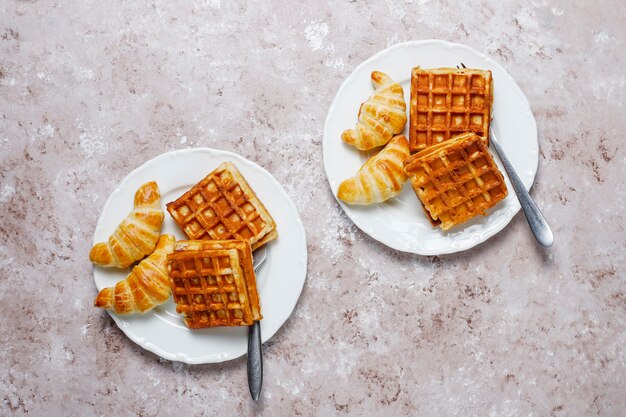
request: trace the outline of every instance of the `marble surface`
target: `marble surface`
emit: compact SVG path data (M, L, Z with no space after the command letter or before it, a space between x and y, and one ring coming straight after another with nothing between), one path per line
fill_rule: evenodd
M536 416L622 416L625 409L626 231L624 166L626 30L621 1L570 2L329 1L309 2L159 1L155 2L7 0L0 3L0 261L2 319L0 323L0 415L71 416L102 415L170 416L249 415L278 416L377 415ZM494 57L512 74L530 100L538 125L540 146L539 170L532 193L555 231L555 247L543 251L535 243L520 213L502 233L472 250L452 256L422 257L392 251L367 237L349 222L332 197L322 168L321 135L327 109L342 80L363 60L398 41L438 38L465 43ZM91 307L96 292L87 255L100 208L117 183L133 168L164 151L197 146L215 147L239 153L268 169L285 187L300 211L308 235L309 271L303 294L290 320L265 347L265 382L261 401L255 405L248 395L244 358L217 365L189 366L162 360L130 342L103 311Z

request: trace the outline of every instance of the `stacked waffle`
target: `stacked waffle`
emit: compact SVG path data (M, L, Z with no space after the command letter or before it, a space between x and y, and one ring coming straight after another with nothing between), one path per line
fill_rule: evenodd
M276 223L234 164L226 161L176 200L167 204L168 211L190 240L176 242L173 253L167 256L167 266L172 292L178 313L183 314L185 324L191 328L249 325L262 318L256 284L256 279L252 263L252 251L277 237Z
M190 328L202 328L207 327L249 325L254 321L261 319L260 309L252 260L251 245L247 241L235 240L211 241L206 239L176 242L173 253L168 256L167 265L173 297L177 305L177 312L183 314L185 324Z
M493 81L491 71L468 69L439 68L426 70L418 67L412 70L409 141L411 152L416 152L404 161L404 167L416 194L420 200L427 216L433 225L440 225L443 230L447 230L480 214L485 215L486 211L507 196L507 189L502 175L488 150L489 127L492 114L493 92Z
M342 133L343 140L361 150L367 150L386 144L385 148L369 159L353 177L345 180L339 185L337 197L346 203L365 205L382 202L399 194L405 182L409 179L431 223L447 230L479 214L485 215L487 210L506 197L507 191L504 179L488 150L489 132L494 94L492 71L463 68L446 68L424 69L417 67L412 70L411 80L409 142L402 136L391 136L402 132L406 119L399 116L405 109L402 87L385 74L377 71L372 72L373 85L378 89L360 108L357 128Z
M466 133L415 154L404 161L405 171L410 178L414 190L421 202L429 219L433 225L440 225L444 231L479 214L482 214L507 196L507 189L503 177L488 150L482 138L473 133Z

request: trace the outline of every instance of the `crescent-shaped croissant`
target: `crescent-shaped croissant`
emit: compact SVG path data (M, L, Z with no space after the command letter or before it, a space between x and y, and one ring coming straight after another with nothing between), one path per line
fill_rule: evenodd
M154 252L134 267L126 278L120 281L113 287L108 287L101 290L94 302L95 307L110 309L119 314L144 313L165 302L169 297L171 293L167 268L167 255L173 252L175 238L171 235L161 235Z
M384 201L399 194L408 179L403 167L403 160L410 156L408 141L404 136L400 135L394 137L378 154L370 158L360 169L355 176L344 181L340 185L338 191L338 198L350 204L367 205Z
M401 133L404 129L407 120L406 113L406 106L403 89L399 83L395 82L386 74L375 70L371 75L372 82L376 92L360 107L356 129L345 130L342 135L342 140L361 150L367 150L387 144L394 135Z
M159 188L155 182L148 182L140 187L135 194L134 201L134 208L125 219L121 222L107 241L96 244L92 249L89 256L91 261L99 266L125 268L137 261L152 253L159 237L164 215L161 209Z

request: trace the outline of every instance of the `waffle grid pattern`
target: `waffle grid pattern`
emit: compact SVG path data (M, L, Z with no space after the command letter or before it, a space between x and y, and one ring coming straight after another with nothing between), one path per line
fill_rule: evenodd
M190 190L174 202L167 204L168 211L190 239L213 239L217 240L232 239L248 240L256 248L261 244L260 240L274 229L273 222L267 213L265 217L259 208L260 204L247 185L240 183L227 166L223 164L197 184Z
M484 212L506 197L507 189L503 177L488 151L487 147L481 138L471 133L459 137L445 144L443 148L433 151L425 150L423 157L418 154L410 160L405 168L411 179L415 191L432 220L439 222L444 230Z
M252 317L243 274L239 264L239 258L237 250L211 250L189 253L175 253L168 256L168 268L173 297L177 305L177 312L184 315L185 324L191 328L202 328L206 327L248 325L252 323Z
M411 110L410 147L413 153L447 140L462 133L473 132L487 140L491 115L491 108L493 97L491 71L486 71L463 69L445 69L423 70L415 67L412 74L411 87Z
M240 240L187 240L177 242L174 247L174 252L181 253L197 252L209 250L237 250L239 257L239 264L242 270L247 289L247 293L250 304L253 320L261 320L260 306L259 297L256 284L256 278L252 260L252 253L250 243Z

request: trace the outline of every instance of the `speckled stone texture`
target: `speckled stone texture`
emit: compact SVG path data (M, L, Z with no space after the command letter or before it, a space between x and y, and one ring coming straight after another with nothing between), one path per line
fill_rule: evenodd
M626 230L624 165L626 26L622 1L566 2L326 1L302 2L160 1L4 1L0 5L0 307L0 415L71 416L212 416L216 415L311 416L345 415L362 416L623 416L625 411ZM91 307L96 292L88 255L93 231L105 199L127 173L145 161L171 149L205 146L235 151L267 168L285 187L300 211L308 235L309 272L302 296L290 320L265 347L265 381L261 402L251 402L246 382L245 358L217 365L189 366L162 360L130 342L105 312ZM321 136L326 112L340 84L358 64L380 50L403 40L438 38L464 43L493 56L509 71L529 98L538 124L540 147L539 169L532 193L555 232L555 247L546 251L537 246L521 213L497 236L472 250L452 256L422 257L396 252L370 239L349 221L332 196L322 168Z

